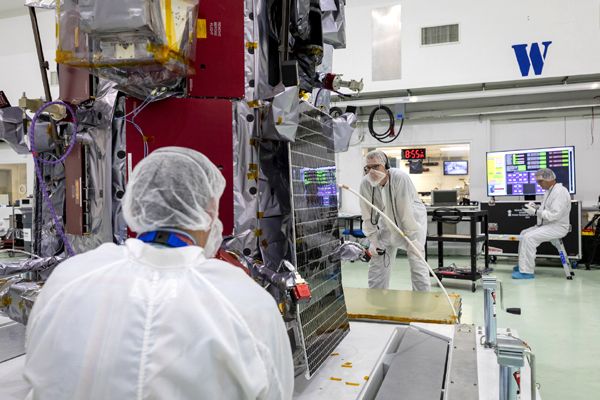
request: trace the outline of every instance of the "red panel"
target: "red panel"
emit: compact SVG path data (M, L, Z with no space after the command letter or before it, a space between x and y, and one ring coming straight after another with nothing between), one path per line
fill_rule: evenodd
M244 98L244 53L245 49L244 40L244 2L240 0L220 0L218 1L200 1L198 20L195 67L195 74L189 79L189 96L196 97Z
M176 146L191 148L203 153L216 165L220 168L226 180L226 187L220 202L220 218L224 226L224 234L230 235L233 231L233 110L231 101L227 100L183 98L173 98L153 103L146 107L135 119L135 123L139 125L148 140L149 152L161 147ZM128 122L126 139L127 151L134 167L143 157L143 143L142 136L132 124ZM129 99L127 105L128 112L141 103L138 99ZM182 179L185 179L185 171L182 171Z

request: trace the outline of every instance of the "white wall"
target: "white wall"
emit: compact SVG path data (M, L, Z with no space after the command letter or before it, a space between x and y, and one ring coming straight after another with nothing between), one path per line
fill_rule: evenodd
M493 1L471 0L348 0L346 12L347 24L347 49L334 51L333 70L337 73L344 73L347 78L365 78L365 91L387 91L401 89L516 80L536 79L532 71L527 79L521 76L512 45L552 40L541 77L557 77L600 73L600 0L580 0L566 2L562 0L515 0ZM377 8L401 3L401 24L402 36L401 61L402 79L374 82L371 75L371 56L372 36L371 9ZM421 47L421 27L454 24L460 24L460 43Z
M0 90L4 91L13 106L18 105L18 100L25 91L29 98L36 98L45 97L42 82L31 24L29 14L0 18ZM39 27L45 59L50 63L50 70L56 71L55 54L56 45L55 34L55 16L53 11L37 9ZM58 86L51 86L53 100L58 96Z
M596 118L593 123L589 116L551 117L531 119L515 119L491 120L487 118L478 118L422 121L406 121L400 138L387 146L397 146L401 145L416 146L445 143L470 143L470 195L472 200L485 201L489 200L486 193L486 169L485 160L487 151L570 145L575 145L577 195L575 199L583 201L584 206L592 206L596 204L600 193L600 179L597 172L600 168L600 120ZM380 143L374 140L369 134L367 129L365 140L358 145L350 147L347 152L337 154L338 181L358 189L362 175L362 162L357 162L362 155L362 149L368 147L382 147ZM345 191L342 194L342 212L359 213L359 203L353 195ZM592 124L596 126L592 135ZM354 142L359 132L355 132Z

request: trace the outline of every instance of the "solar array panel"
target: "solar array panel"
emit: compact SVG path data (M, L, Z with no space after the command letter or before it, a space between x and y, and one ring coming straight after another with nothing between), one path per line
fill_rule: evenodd
M349 331L349 327L342 285L339 251L340 237L338 219L335 155L333 151L333 135L330 117L315 109L310 109L301 113L299 126L295 142L290 145L291 182L293 205L296 267L304 279L309 283L312 293L311 302L299 306L299 319L304 346L304 353L307 368L306 375L309 379L318 369Z

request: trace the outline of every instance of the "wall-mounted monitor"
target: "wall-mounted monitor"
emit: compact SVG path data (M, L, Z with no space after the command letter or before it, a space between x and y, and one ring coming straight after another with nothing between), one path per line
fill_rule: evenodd
M557 177L557 181L567 188L571 194L575 194L576 190L575 181L575 171L574 146L545 148L522 150L487 152L487 196L523 196L540 195L545 192L535 181L535 172L542 168L551 168Z
M458 160L456 161L444 161L444 175L468 175L468 160Z

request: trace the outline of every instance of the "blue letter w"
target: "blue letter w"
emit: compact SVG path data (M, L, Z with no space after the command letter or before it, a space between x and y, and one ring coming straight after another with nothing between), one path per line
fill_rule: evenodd
M541 42L544 47L543 56L540 50L538 43L532 43L529 55L527 52L527 44L512 45L516 56L522 76L525 77L529 75L530 66L533 66L533 68L535 75L541 75L549 45L553 42L550 41Z

